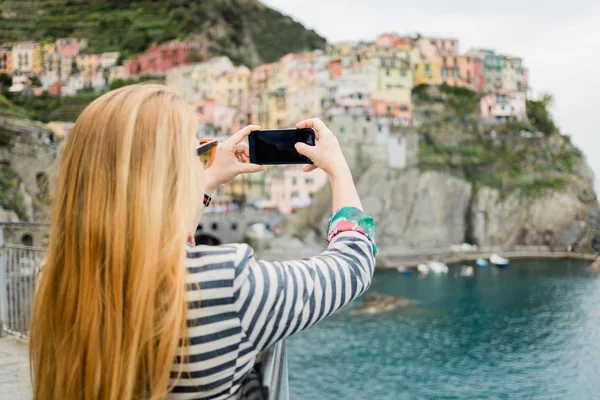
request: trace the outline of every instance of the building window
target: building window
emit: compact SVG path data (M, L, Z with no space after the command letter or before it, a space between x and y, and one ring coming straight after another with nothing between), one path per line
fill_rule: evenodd
M312 185L313 183L313 179L311 178L306 178L305 181L306 185Z
M408 110L408 107L406 106L400 106L400 111L405 112L409 111Z
M386 76L390 76L390 70L388 69L386 69Z
M342 125L340 128L340 133L344 133L344 128Z
M363 97L362 93L358 93L358 99L362 99Z
M443 59L443 65L446 65L447 63L447 57L444 56Z
M298 199L299 197L299 195L297 191L295 191L291 193L291 198L294 199Z
M213 228L211 229L215 231L218 230L218 224L215 222L213 222L211 227Z
M312 201L314 197L314 193L312 192L309 193L309 197Z
M430 73L430 64L425 64L424 72L428 73L429 71Z
M297 183L297 179L298 178L294 177L292 179L292 184L294 187Z
M368 136L368 129L365 127L363 127L363 136L366 137Z
M389 104L387 107L387 112L389 115L392 111L391 107Z
M455 68L453 70L453 76L454 78L458 78L459 77L458 70L459 69Z
M442 77L445 79L447 76L447 70L448 69L444 68L442 70Z
M382 125L380 124L377 125L378 129L378 132L382 132Z
M28 234L26 234L22 236L21 240L21 244L24 246L33 246L33 239L32 235Z
M233 231L237 231L238 225L237 227L237 223L233 222L231 225L231 230Z

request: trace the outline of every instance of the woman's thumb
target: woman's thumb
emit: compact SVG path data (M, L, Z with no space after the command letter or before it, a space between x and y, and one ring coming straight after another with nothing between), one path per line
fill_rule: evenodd
M300 142L299 142L295 144L295 148L300 154L305 156L312 160L313 160L313 156L315 155L315 146L310 146L304 143Z

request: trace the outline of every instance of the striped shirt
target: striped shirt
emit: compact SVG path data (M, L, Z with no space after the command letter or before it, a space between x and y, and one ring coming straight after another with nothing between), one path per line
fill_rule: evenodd
M315 257L300 261L268 262L255 260L251 247L244 244L226 245L214 247L203 246L189 247L186 261L187 278L189 356L185 359L182 349L175 363L188 362L183 367L183 374L167 397L169 399L236 399L261 398L261 389L254 366L258 353L279 341L316 323L350 302L364 292L370 284L375 262L372 243L362 234L355 232L343 232L334 238L325 252Z

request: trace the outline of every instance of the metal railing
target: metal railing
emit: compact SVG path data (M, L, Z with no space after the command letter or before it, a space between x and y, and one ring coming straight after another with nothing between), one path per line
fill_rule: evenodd
M8 333L23 337L28 337L34 293L35 283L43 261L45 249L18 245L4 244L0 249L0 336Z

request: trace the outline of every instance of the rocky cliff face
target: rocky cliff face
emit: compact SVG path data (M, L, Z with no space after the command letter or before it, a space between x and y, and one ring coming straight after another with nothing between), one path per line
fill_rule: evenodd
M374 217L377 227L376 239L380 252L380 257L384 260L398 251L444 247L457 243L466 242L483 246L532 246L543 245L561 249L576 245L579 251L590 251L600 238L597 229L600 208L590 187L574 184L559 192L549 191L540 196L527 196L517 191L507 194L489 187L474 188L471 183L445 173L416 170L392 171L380 165L374 165L357 179L357 187L366 211ZM330 190L327 186L319 195L317 203L288 220L287 227L289 234L301 238L310 246L324 242L327 219L329 215Z

